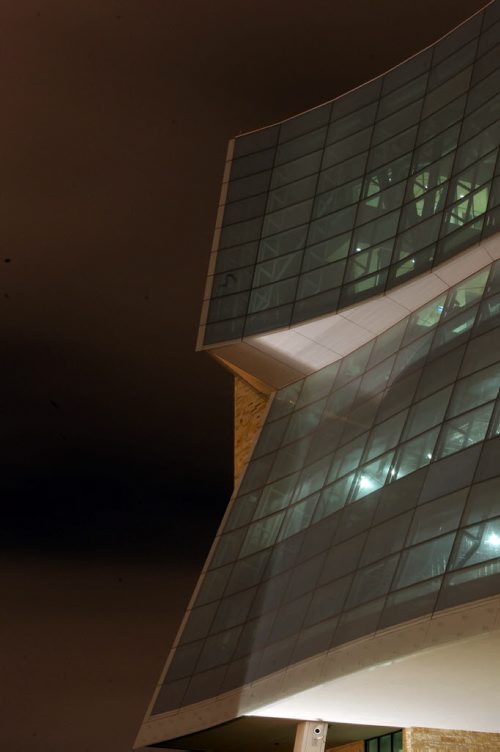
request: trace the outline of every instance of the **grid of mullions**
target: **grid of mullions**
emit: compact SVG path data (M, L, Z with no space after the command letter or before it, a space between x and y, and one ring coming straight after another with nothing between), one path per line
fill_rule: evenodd
M436 45L378 79L337 100L271 128L237 139L226 203L205 334L205 344L229 340L297 323L347 306L411 279L500 228L500 190L497 159L500 130L499 11L498 1Z
M500 427L500 265L499 261L451 289L346 358L278 392L210 562L157 701L155 713L210 697L341 643L433 610L500 591L500 484L498 462Z
M364 748L366 752L403 752L403 747L402 730L382 735L365 741Z

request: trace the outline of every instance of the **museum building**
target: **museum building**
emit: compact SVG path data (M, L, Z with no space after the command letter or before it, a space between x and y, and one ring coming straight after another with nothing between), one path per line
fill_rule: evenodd
M439 41L383 75L326 104L278 124L236 138L229 144L197 344L235 374L235 488L138 736L135 749L166 748L231 752L321 751L325 748L357 752L500 750L500 160L500 0L495 0Z

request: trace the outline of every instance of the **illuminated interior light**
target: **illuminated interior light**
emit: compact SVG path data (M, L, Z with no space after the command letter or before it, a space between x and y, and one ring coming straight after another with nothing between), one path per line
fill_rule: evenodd
M499 536L495 533L491 533L488 537L486 541L489 545L499 546L500 544L500 536Z
M364 490L368 490L373 488L373 484L371 480L367 477L362 475L360 478L360 480L359 484L360 488Z

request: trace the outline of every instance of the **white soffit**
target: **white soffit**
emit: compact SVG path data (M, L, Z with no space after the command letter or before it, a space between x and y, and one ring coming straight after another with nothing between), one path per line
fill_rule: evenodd
M255 710L250 715L286 718L323 719L329 722L356 723L400 727L429 727L500 733L500 631L492 633L429 649L423 652L387 661L350 675L338 678Z
M396 288L385 294L330 315L298 325L290 329L245 338L239 345L227 345L213 353L219 353L228 362L238 364L243 352L247 350L246 365L259 352L266 357L257 359L252 372L275 388L279 388L296 379L316 371L345 356L439 295L476 272L500 258L500 232L479 244L413 280ZM266 364L265 374L261 374L260 369L265 358Z
M500 733L500 596L494 596L397 625L321 653L227 693L164 714L150 716L145 720L136 743L139 747L218 725L243 715L396 727L420 726Z

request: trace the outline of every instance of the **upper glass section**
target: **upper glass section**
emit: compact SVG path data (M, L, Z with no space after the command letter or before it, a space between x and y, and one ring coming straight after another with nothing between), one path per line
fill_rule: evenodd
M464 280L338 362L277 392L237 493L228 512L180 636L153 712L159 713L216 696L316 654L384 628L455 605L500 593L500 260Z
M380 77L329 103L268 128L236 138L223 193L223 211L210 294L203 337L205 346L289 326L334 311L396 286L442 262L500 228L500 197L498 151L500 136L500 2L496 1L436 44Z

